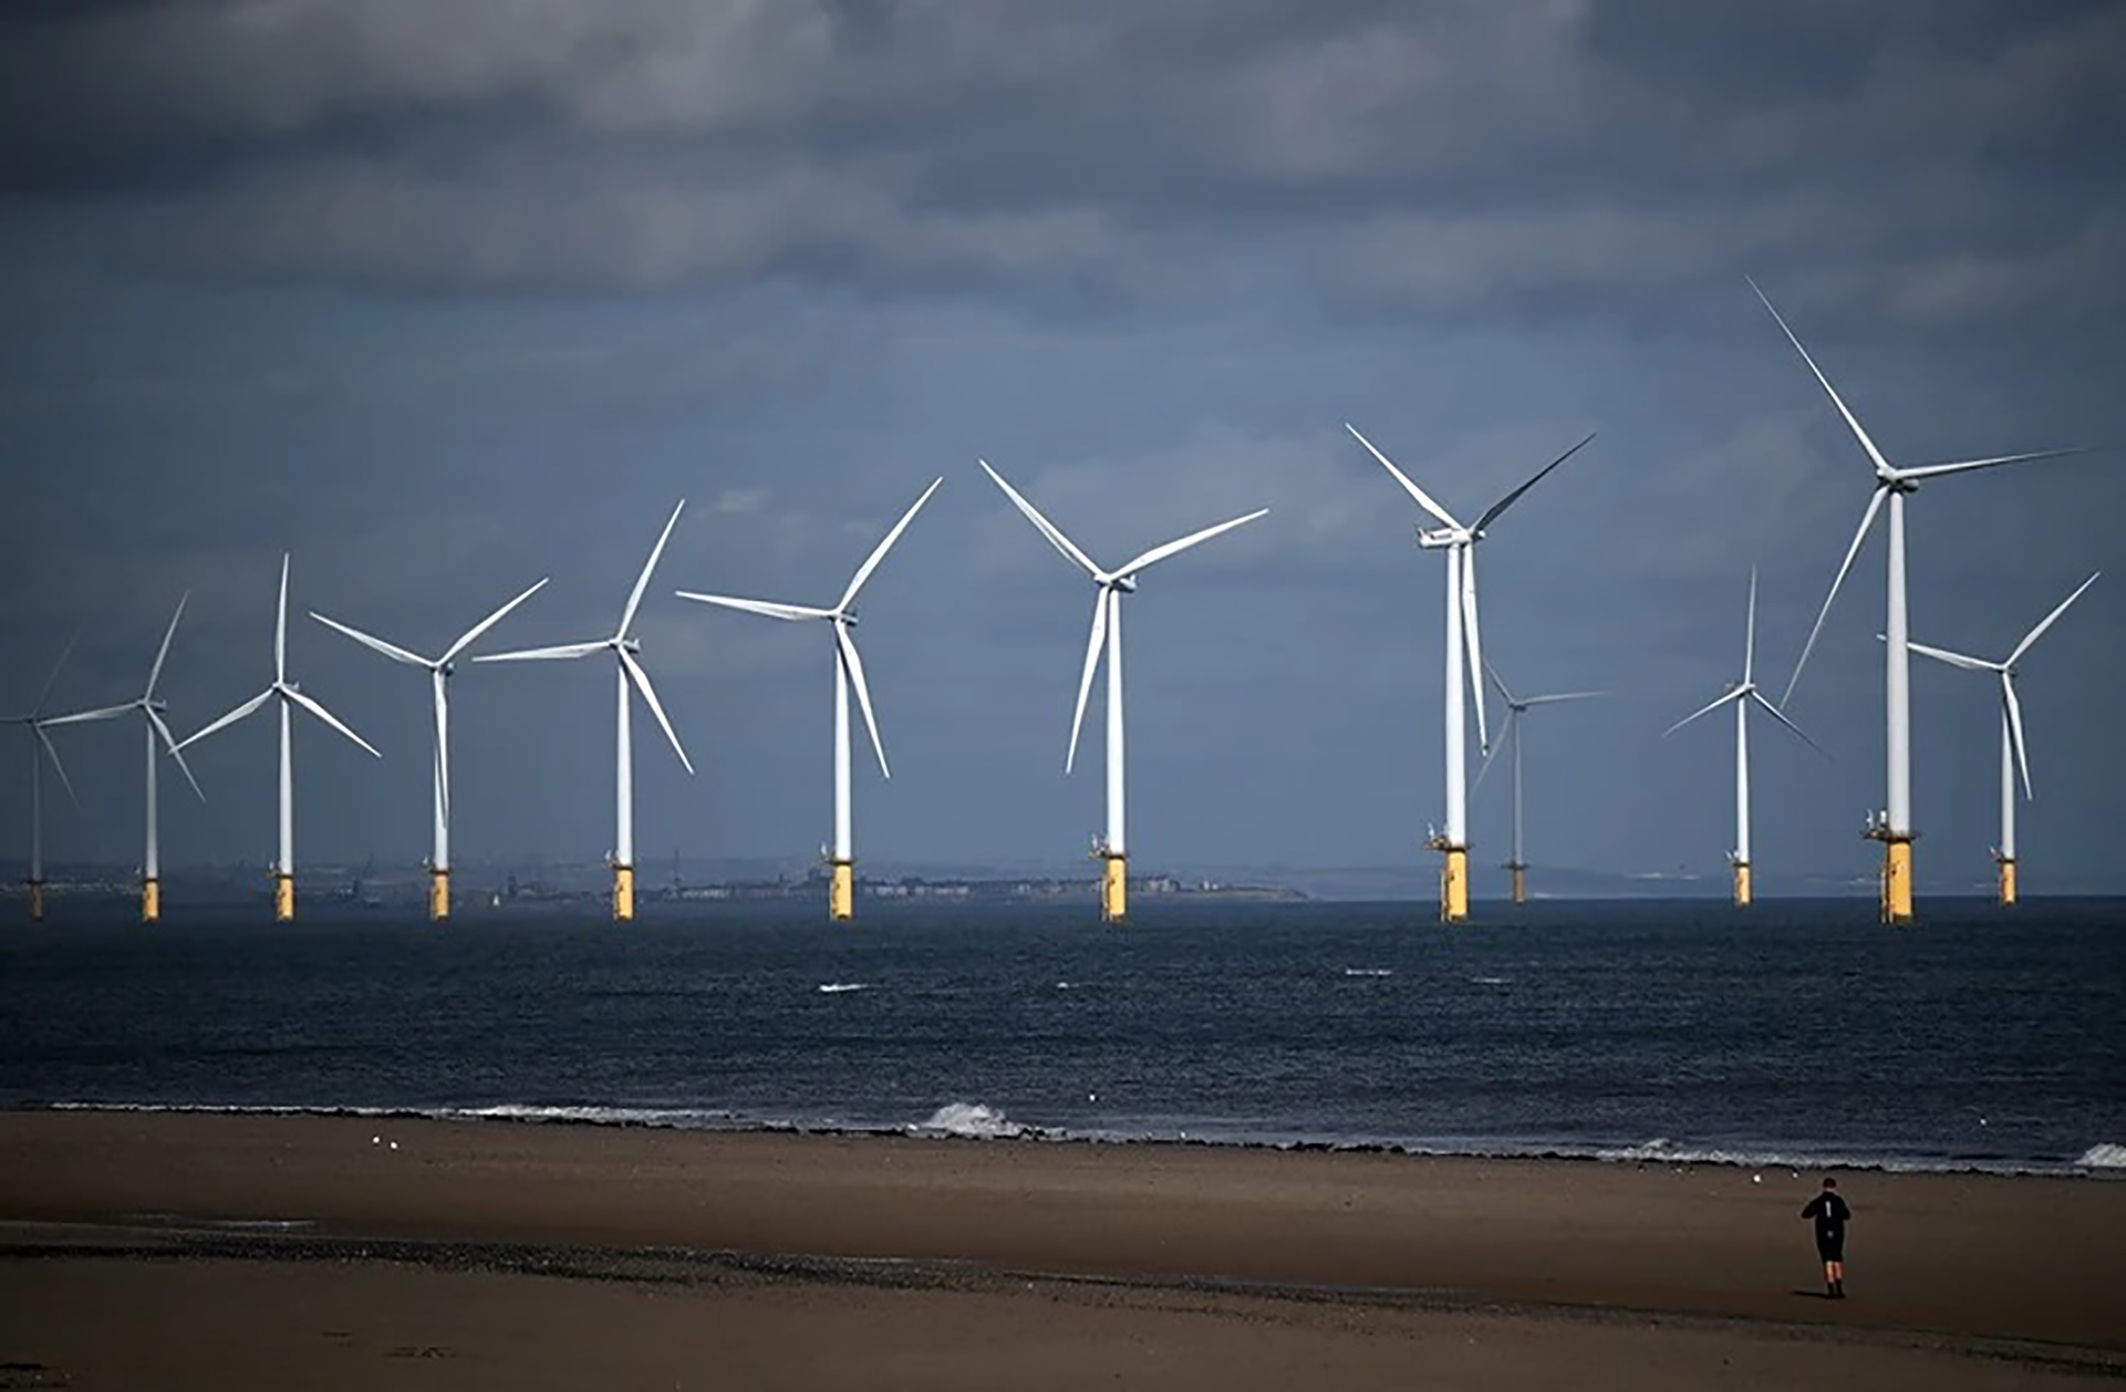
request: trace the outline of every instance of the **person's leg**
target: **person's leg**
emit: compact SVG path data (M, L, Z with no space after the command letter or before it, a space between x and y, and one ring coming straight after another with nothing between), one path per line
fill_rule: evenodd
M1842 1298L1843 1266L1842 1258L1830 1261L1826 1265L1828 1274L1834 1296Z

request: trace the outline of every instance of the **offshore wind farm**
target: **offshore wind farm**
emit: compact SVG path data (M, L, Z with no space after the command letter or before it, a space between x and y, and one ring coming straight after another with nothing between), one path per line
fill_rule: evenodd
M100 3L0 5L0 516L0 1359L0 1387L917 1387L945 1392L1802 1387L2057 1392L2126 1378L2126 730L2125 509L2124 6L1688 4L985 3Z

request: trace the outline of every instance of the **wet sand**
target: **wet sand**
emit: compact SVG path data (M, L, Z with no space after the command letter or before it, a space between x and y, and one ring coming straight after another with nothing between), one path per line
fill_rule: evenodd
M1850 1174L1849 1300L1826 1302L1801 1208L1819 1177L1778 1171L1020 1142L673 1132L622 1128L301 1117L16 1112L0 1116L0 1386L657 1386L1160 1387L1778 1385L1832 1378L1868 1386L1997 1387L2126 1374L2126 1290L2115 1265L2126 1233L2126 1184L2094 1180Z

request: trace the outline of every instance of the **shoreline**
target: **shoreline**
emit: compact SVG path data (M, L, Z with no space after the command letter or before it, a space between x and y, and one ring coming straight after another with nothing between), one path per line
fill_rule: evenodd
M723 1108L658 1108L617 1105L500 1103L391 1106L58 1101L0 1106L0 1116L50 1114L357 1119L622 1129L692 1134L911 1139L1069 1146L1202 1148L1268 1153L1378 1155L1440 1160L1517 1161L1769 1171L2126 1181L2126 1143L2096 1142L2074 1160L2000 1157L1924 1157L1678 1146L1665 1138L1634 1145L1555 1142L1435 1142L1306 1136L1189 1134L1188 1130L1134 1132L1045 1126L1014 1121L982 1104L948 1103L925 1122L861 1123L744 1117ZM937 1119L955 1111L960 1117L942 1124Z

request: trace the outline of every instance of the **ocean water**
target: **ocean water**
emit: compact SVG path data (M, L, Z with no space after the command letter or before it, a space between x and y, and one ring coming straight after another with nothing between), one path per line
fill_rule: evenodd
M1127 928L1103 927L1087 907L875 907L855 925L828 926L814 905L658 907L632 927L535 911L468 914L443 928L387 914L318 910L291 927L177 913L154 929L63 903L59 922L0 929L0 1105L356 1110L694 1126L938 1131L973 1135L1399 1147L1428 1152L2126 1175L2126 900L2032 901L2010 915L1977 901L1934 901L1912 931L1879 927L1866 900L1762 903L1746 916L1717 903L1635 902L1480 906L1482 923L1442 929L1423 905L1149 903Z

